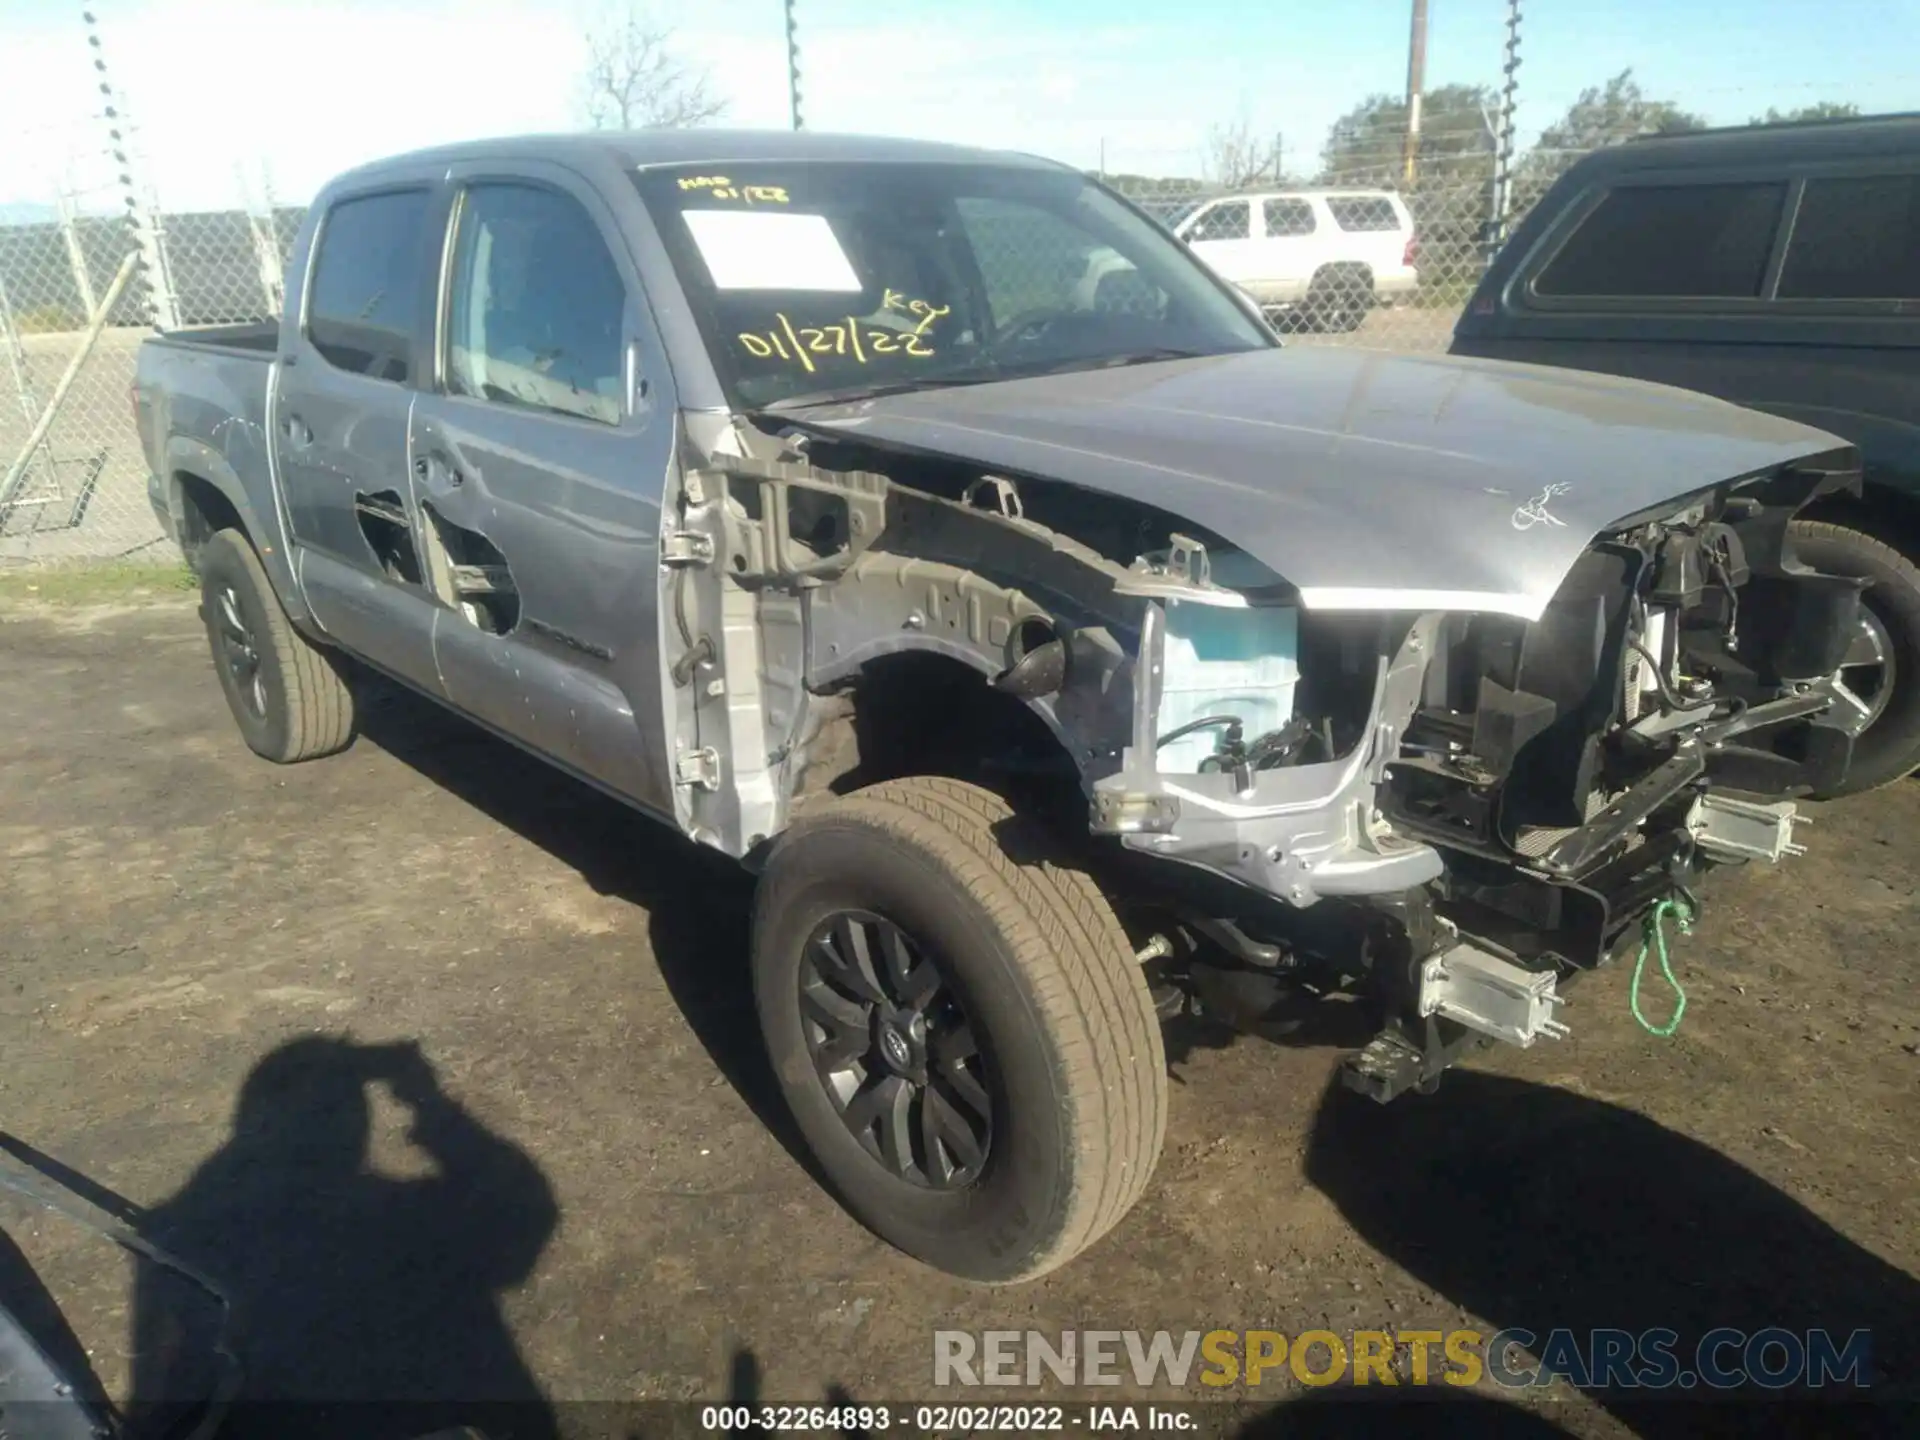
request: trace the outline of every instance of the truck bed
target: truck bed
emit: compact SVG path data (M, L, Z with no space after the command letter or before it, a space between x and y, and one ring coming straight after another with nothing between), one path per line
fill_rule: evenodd
M273 515L268 437L265 424L279 341L277 321L261 324L187 329L151 337L141 344L136 363L134 398L142 444L152 478L148 490L157 515L170 530L169 493L175 471L185 470L211 480L243 516L259 517L262 528L250 532L264 539L272 535L264 519Z
M279 338L279 321L269 320L230 325L184 328L166 332L154 338L158 343L221 351L236 351L271 356L277 349Z

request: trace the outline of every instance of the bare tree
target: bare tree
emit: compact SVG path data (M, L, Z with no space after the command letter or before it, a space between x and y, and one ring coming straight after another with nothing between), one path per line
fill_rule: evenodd
M589 125L596 129L683 128L699 125L723 115L727 101L713 92L711 76L706 70L679 57L671 47L672 32L629 5L594 22L587 35L588 64L581 78L581 106Z
M1245 116L1229 124L1211 126L1206 141L1204 167L1207 179L1225 189L1240 188L1268 175L1273 157L1271 149L1256 142Z

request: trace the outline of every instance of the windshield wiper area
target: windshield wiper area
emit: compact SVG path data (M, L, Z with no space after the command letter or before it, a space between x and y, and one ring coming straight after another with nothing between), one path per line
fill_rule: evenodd
M807 408L945 388L989 383L1010 377L998 372L920 378L845 387L833 390L810 392L769 402L756 408L770 412Z
M1184 359L1202 358L1220 352L1173 347L1154 347L1116 353L1077 357L1047 365L997 368L985 371L878 383L803 394L769 402L757 408L771 412L807 408L931 390Z
M1219 352L1172 347L1154 347L1113 354L1076 358L1048 367L1040 373L1053 374L1121 367L1174 360L1199 358Z

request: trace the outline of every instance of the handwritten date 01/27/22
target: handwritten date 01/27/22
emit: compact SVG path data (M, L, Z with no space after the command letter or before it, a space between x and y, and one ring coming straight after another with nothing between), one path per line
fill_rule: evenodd
M863 324L850 315L841 322L817 326L794 326L784 313L775 315L775 324L763 333L742 332L735 337L748 354L759 359L779 359L800 364L810 372L816 368L813 356L849 356L864 365L877 355L900 354L922 358L932 357L936 353L928 344L924 324L918 329L903 331Z

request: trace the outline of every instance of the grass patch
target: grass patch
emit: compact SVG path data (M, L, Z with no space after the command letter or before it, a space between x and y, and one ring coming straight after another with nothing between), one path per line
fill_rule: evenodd
M182 560L165 563L146 561L114 561L0 569L0 602L84 605L130 601L191 593L197 589L197 579Z

